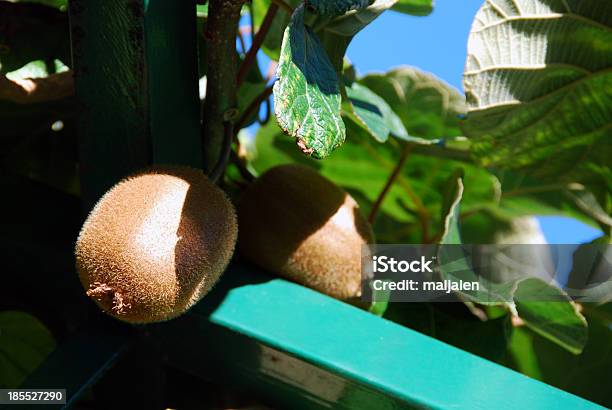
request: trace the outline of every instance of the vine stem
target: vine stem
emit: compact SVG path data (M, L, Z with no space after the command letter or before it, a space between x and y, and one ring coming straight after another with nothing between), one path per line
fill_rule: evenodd
M260 28L255 35L253 42L241 65L238 73L236 82L238 87L244 82L247 74L255 62L257 57L257 54L267 34L270 29L275 16L278 10L278 5L272 3L269 7Z
M209 178L213 183L217 183L221 178L228 163L230 157L231 149L233 138L234 131L233 130L233 123L230 121L224 121L224 138L221 152L216 164L210 173Z
M242 159L236 153L232 151L230 154L231 158L230 158L232 163L234 163L242 177L244 178L247 183L251 183L255 180L255 176L250 172Z
M400 158L392 172L386 182L382 190L378 196L374 204L368 217L368 220L370 224L374 223L380 208L386 196L399 175L412 149L410 145L404 144L404 146Z
M286 1L282 0L272 0L272 3L275 4L284 10L287 14L292 15L294 11L293 7L289 5Z
M227 125L228 121L233 123L233 118L228 118L228 112L235 111L237 104L237 72L236 36L241 10L244 0L209 0L209 12L204 34L207 41L207 87L202 116L203 120L202 133L204 168L209 175L219 162L227 163L222 161L226 145Z

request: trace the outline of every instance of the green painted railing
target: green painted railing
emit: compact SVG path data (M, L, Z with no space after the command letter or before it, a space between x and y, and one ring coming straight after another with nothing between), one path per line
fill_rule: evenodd
M202 375L219 375L256 391L263 392L274 402L287 408L394 409L398 408L533 409L576 409L595 408L599 406L421 334L293 283L263 275L251 267L233 264L223 280L207 298L184 317L163 325L158 329L170 362L189 372Z
M396 409L400 408L473 409L597 409L602 407L416 332L296 284L266 275L247 265L234 262L211 294L179 319L145 328L159 341L168 364L215 382L237 385L267 399L271 404L290 409ZM103 330L87 328L60 347L26 383L26 387L67 388L71 404L127 351L136 338L126 327L104 324Z
M167 323L137 329L107 320L93 320L61 345L22 387L68 388L68 408L109 369L126 358L132 344L141 342L142 335L157 342L168 364L219 383L234 383L265 397L271 404L293 409L309 408L392 409L400 408L539 409L579 409L600 407L577 397L303 287L264 274L241 263L233 263L213 292L183 317ZM196 43L195 2L186 0L111 0L100 2L73 0L69 4L77 96L83 108L79 126L80 142L81 193L86 211L104 191L127 173L156 161L197 165L201 163Z

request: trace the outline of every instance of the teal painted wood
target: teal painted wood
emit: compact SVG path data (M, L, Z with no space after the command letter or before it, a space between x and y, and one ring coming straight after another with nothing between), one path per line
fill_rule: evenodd
M201 147L199 131L199 106L197 76L196 19L194 0L175 2L160 0L108 0L100 3L84 0L71 0L69 6L76 95L83 109L79 122L81 188L87 210L107 189L127 174L153 163L173 163L201 166Z
M164 0L145 0L145 41L147 65L146 70L148 90L149 124L152 141L153 163L171 164L181 164L202 167L202 148L200 134L200 101L199 103L196 10L195 1L189 0L172 1Z
M267 392L273 401L288 408L394 409L398 408L477 409L594 409L602 407L441 342L295 284L265 276L250 267L232 265L216 289L184 317L157 328L166 344L166 351L172 363L191 372L216 379L229 377L261 392Z

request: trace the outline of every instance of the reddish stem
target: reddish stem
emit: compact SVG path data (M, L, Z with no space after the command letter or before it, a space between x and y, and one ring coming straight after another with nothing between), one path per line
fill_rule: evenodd
M253 42L242 63L239 70L236 81L238 88L244 81L247 74L256 60L257 54L271 26L278 9L277 5L273 3L269 7L260 28L257 32L253 40Z

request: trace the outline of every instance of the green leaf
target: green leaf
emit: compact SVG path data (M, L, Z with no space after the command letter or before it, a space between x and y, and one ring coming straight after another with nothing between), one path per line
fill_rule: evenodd
M374 289L375 296L372 298L377 301L371 302L371 303L368 309L369 312L378 316L382 317L385 313L389 305L390 292L385 290L379 291Z
M375 0L367 7L352 11L343 15L338 16L331 20L315 21L311 24L318 31L323 31L345 37L351 38L354 36L383 12L393 6L398 0Z
M602 207L593 193L584 189L579 189L582 187L578 187L575 189L567 189L564 193L574 204L579 210L597 222L600 226L607 227L612 227L612 217Z
M393 11L395 11L406 14L418 16L425 16L430 14L433 10L433 0L398 0L396 4L392 8Z
M197 17L202 18L207 18L208 16L208 4L197 4L196 7L196 13Z
M495 173L500 183L500 204L506 217L513 218L523 215L561 215L574 218L595 227L602 226L600 225L608 220L603 216L604 212L598 205L592 193L580 184L561 182L544 183L541 179L535 178L521 171L497 170Z
M473 149L475 155L483 164L510 169L524 169L537 176L556 181L590 181L598 176L603 181L610 175L610 161L612 149L609 139L612 126L612 54L612 7L609 2L593 1L579 1L517 0L513 2L490 0L484 4L475 17L468 43L468 56L463 80L470 110L464 128L466 135L474 140Z
M479 282L482 290L456 292L463 300L486 304L491 302L498 304L504 301L511 301L512 286L496 286L474 272L469 264L462 248L458 246L444 246L448 245L462 245L460 226L460 206L464 191L463 177L463 169L457 169L448 179L441 210L442 230L437 256L442 280L461 281L474 281Z
M564 292L536 278L529 278L519 282L514 294L516 310L519 316L530 329L570 351L575 354L579 354L583 349L587 341L588 329L587 322ZM544 292L566 299L565 301L525 301L530 299L534 299L534 295L540 295Z
M383 74L369 74L358 81L383 98L400 117L409 135L426 139L435 139L463 135L460 126L460 118L465 112L465 99L459 91L431 74L412 67L397 67Z
M442 230L443 234L440 240L440 244L462 244L461 237L459 228L460 212L459 213L460 203L463 195L464 189L462 178L463 174L463 170L459 169L454 174L449 177L442 206L442 210L441 214L443 223Z
M319 159L327 157L332 151L343 143L345 138L345 127L340 115L341 101L337 76L316 34L304 24L304 9L301 5L294 13L290 24L285 31L278 69L278 80L274 86L274 103L277 120L284 132L296 138L298 145L304 153Z
M12 2L19 3L34 3L44 5L50 7L56 8L62 10L66 10L66 9L68 5L68 0L12 0Z
M611 248L612 240L609 236L602 236L590 242L580 245L575 251L573 255L573 264L572 269L569 273L565 287L572 296L582 303L594 302L599 303L608 303L612 301L612 246Z
M14 311L5 311L0 313L0 388L8 388L13 389L19 387L28 375L36 369L55 348L55 342L50 332L34 317L24 312Z
M332 63L337 72L341 73L343 65L343 60L347 49L353 37L382 13L392 7L398 0L375 0L367 7L352 11L342 15L330 19L328 16L318 17L309 22L320 37Z
M70 69L59 60L55 60L48 63L41 60L30 62L19 69L6 74L7 79L14 81L30 78L43 78L48 76L53 73L61 73L69 70Z
M358 10L367 7L371 2L371 0L307 0L307 8L320 15L329 16L338 16L346 13L352 10Z
M407 139L408 135L406 130L398 116L382 98L361 84L354 83L346 89L350 104L346 104L345 114L362 127L379 142L386 142L390 133L402 139Z

